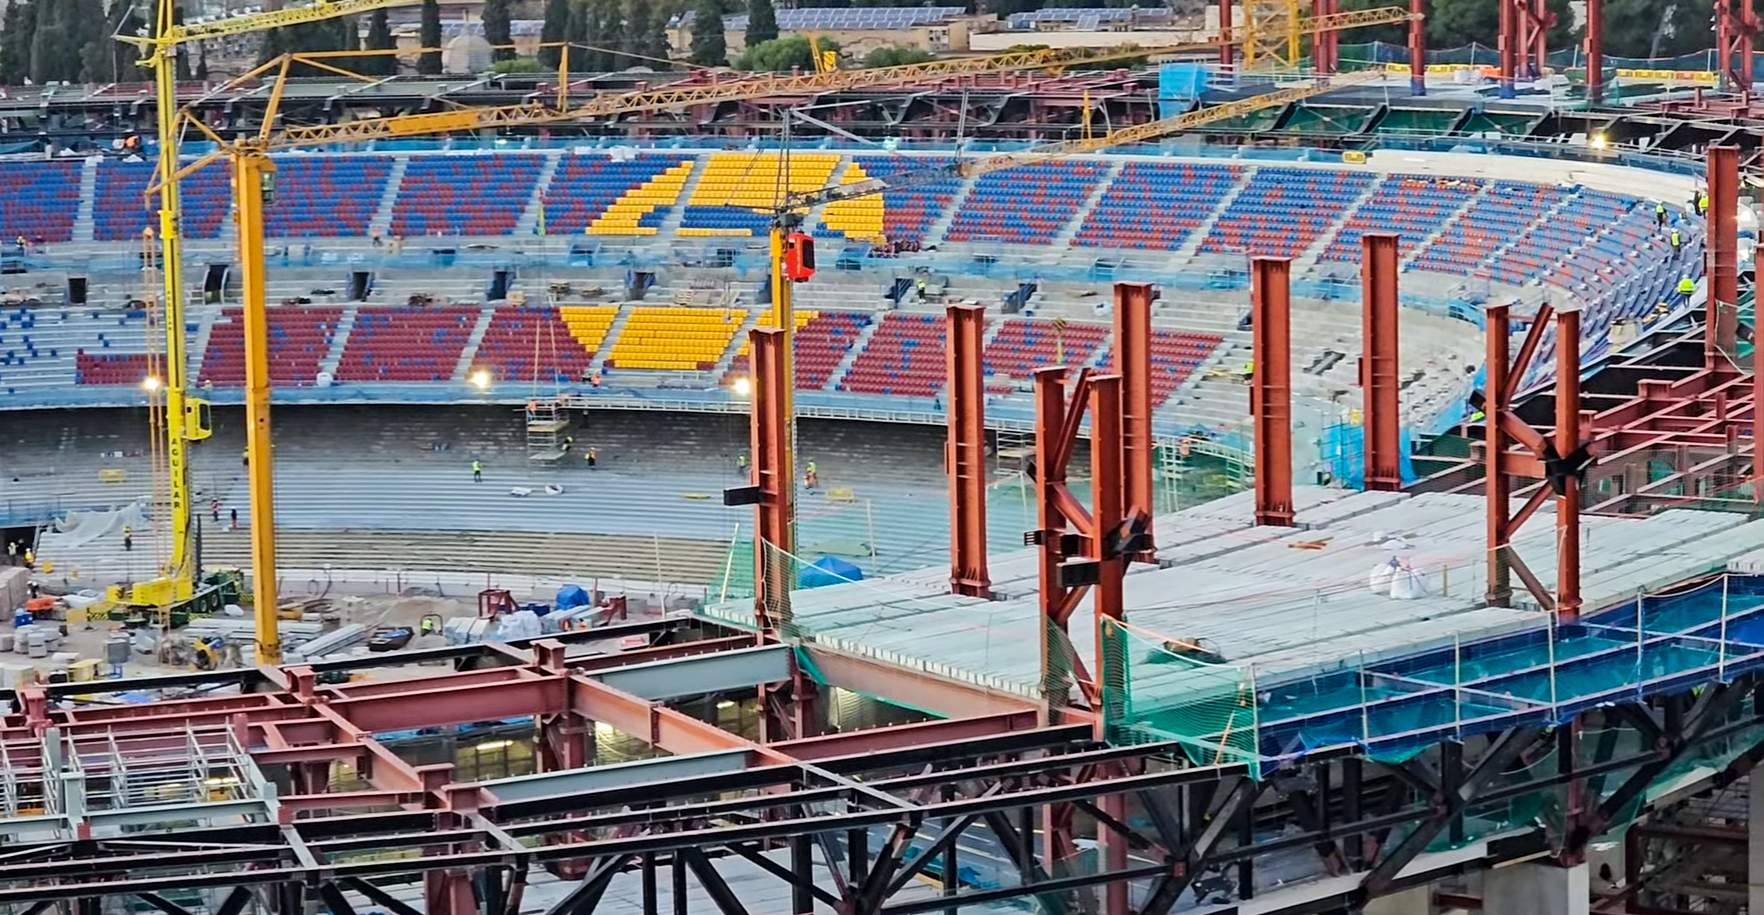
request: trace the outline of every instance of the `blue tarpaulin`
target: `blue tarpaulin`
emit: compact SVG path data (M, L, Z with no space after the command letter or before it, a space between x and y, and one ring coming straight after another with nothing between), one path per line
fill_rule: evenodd
M555 605L558 611L568 610L575 607L589 605L591 602L588 594L581 586L572 584L561 587L557 593Z
M823 556L802 569L799 576L799 585L803 588L813 588L853 581L862 580L864 576L861 568L852 562L832 556Z

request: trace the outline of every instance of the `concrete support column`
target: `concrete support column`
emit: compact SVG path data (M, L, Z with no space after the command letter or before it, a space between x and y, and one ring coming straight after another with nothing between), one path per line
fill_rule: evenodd
M1432 915L1432 889L1430 885L1417 887L1369 900L1362 910L1362 915Z
M1483 883L1484 895L1483 915L1588 915L1590 907L1590 868L1585 862L1568 868L1546 863L1527 863L1494 869L1486 873Z

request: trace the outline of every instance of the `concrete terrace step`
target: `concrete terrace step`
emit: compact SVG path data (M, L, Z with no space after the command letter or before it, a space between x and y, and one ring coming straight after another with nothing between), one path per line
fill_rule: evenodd
M82 164L77 212L73 228L72 241L77 242L89 243L94 241L95 223L95 206L97 175L100 159L88 158Z
M1353 217L1361 207L1376 195L1382 184L1382 180L1375 180L1343 210L1330 227L1316 238L1311 245L1297 255L1294 265L1296 269L1306 269L1314 265L1345 227L1349 219Z
M409 161L409 156L396 156L393 160L384 191L374 214L369 223L369 235L377 234L383 237L389 234L395 205Z
M340 315L337 328L333 335L330 349L320 363L318 369L320 373L329 374L334 378L357 316L359 306L353 304L346 307Z
M691 158L692 168L687 179L682 186L678 200L663 219L657 233L658 237L676 236L683 222L686 206L698 187L706 166L712 156L702 155Z
M495 306L487 306L481 309L477 320L461 352L460 357L452 376L453 380L458 381L464 378L469 371L495 313Z
M1125 166L1125 160L1116 160L1108 166L1107 170L1062 229L1053 237L1048 246L1054 250L1069 248L1085 222L1111 188L1113 182Z
M1182 245L1171 254L1171 262L1182 263L1194 258L1205 238L1212 230L1221 216L1227 211L1240 193L1246 188L1254 173L1254 168L1246 168L1240 175L1237 182L1229 188L1206 218L1191 232Z
M545 154L541 169L528 202L512 233L517 238L536 234L540 217L551 183L559 168L562 160L562 154Z
M926 247L938 246L942 244L958 213L976 186L979 176L970 176L963 181L945 211L927 227L922 243Z

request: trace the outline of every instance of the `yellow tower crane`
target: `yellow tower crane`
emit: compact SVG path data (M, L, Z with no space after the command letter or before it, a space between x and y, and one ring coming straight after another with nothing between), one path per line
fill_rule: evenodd
M192 172L223 159L231 161L238 233L246 360L248 467L258 664L279 664L272 467L270 445L267 321L264 280L263 217L267 187L273 186L271 150L503 127L578 121L632 111L669 109L734 100L910 84L942 76L1060 67L1113 60L1204 52L1216 46L1217 40L1160 48L1124 49L1044 49L978 57L953 58L903 66L794 75L763 75L710 83L598 95L583 103L569 106L567 64L560 67L556 106L536 103L362 119L343 124L274 128L285 83L294 64L305 64L352 78L370 80L328 62L377 52L333 52L286 54L235 78L221 88L277 71L261 128L253 137L225 140L187 110L160 119L160 195L167 274L168 357L173 345L182 359L182 309L171 279L176 256L177 183ZM180 28L165 25L154 42L162 111L175 111L170 64L180 43L409 4L415 0L319 0L314 5ZM1074 143L1085 145L1056 144L1028 156L988 157L991 169L1165 135L1314 94L1340 84L1283 90ZM788 279L783 273L787 218L804 204L785 200L771 235L774 280L772 321L791 333ZM1307 19L1306 29L1321 31L1408 20L1409 11L1393 7ZM218 149L180 167L176 150L177 130L187 125L214 141ZM188 531L188 473L181 461L172 476L175 530ZM855 196L850 186L822 189L832 200ZM182 448L181 432L173 432L173 447ZM160 0L164 12L174 0Z

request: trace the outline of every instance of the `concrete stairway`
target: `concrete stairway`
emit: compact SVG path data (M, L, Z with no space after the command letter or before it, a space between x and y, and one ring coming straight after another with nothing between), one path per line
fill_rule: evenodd
M754 307L748 309L745 319L732 337L710 372L711 376L716 379L722 379L729 371L743 343L747 341L749 331L757 325L759 320L765 313L766 309Z
M618 338L622 333L629 321L632 314L632 306L620 306L617 314L604 335L597 351L592 355L589 367L592 374L597 375L604 373L604 364L610 358Z
M703 175L709 155L694 157L691 172L682 186L678 200L663 219L657 233L658 237L674 236L682 224L687 204L696 190Z
M369 222L369 235L377 234L383 237L389 235L395 204L401 188L402 180L408 166L409 160L408 156L397 156L393 158L384 190L374 215Z
M562 158L562 154L549 154L544 156L541 170L527 204L521 216L517 221L512 234L517 238L536 234L541 211L544 206L550 185L560 166Z
M72 241L78 243L88 243L94 241L95 223L94 215L97 177L99 162L95 159L87 159L82 164L77 210L72 232Z
M1347 206L1328 229L1322 233L1305 249L1294 258L1294 267L1295 271L1308 269L1316 264L1320 256L1333 242L1360 208L1377 194L1384 181L1380 180L1373 182Z
M881 323L882 315L877 313L870 323L863 327L854 339L852 344L830 374L827 383L823 386L823 390L836 390L858 357L869 344Z
M1108 192L1113 182L1123 169L1125 164L1125 160L1116 160L1110 164L1107 171L1098 181L1090 194L1086 197L1067 223L1049 242L1049 247L1056 251L1070 247L1085 222Z
M1223 214L1228 211L1235 199L1247 186L1254 173L1254 169L1246 169L1235 184L1224 194L1210 214L1190 233L1181 246L1172 252L1170 260L1174 263L1183 263L1193 258L1205 238L1212 230Z
M331 347L318 367L318 372L329 374L334 378L352 331L358 312L358 305L351 304L345 308L339 318L338 325L331 342Z
M956 217L973 191L979 178L976 176L965 179L958 189L946 210L927 227L922 244L927 247L943 244L944 240Z
M452 376L455 381L465 378L475 359L476 354L493 319L496 308L488 305L481 309L478 317L461 353Z
M1447 229L1461 219L1466 212L1488 193L1492 183L1485 183L1475 194L1467 195L1463 203L1439 224L1437 228L1418 243L1405 255L1401 257L1400 266L1404 269L1427 248L1440 238Z

